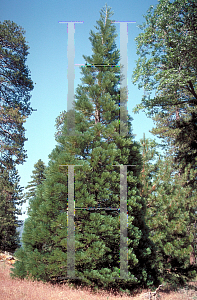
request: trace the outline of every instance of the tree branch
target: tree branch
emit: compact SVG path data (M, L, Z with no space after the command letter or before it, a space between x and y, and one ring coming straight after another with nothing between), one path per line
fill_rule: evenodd
M188 89L193 95L197 100L197 95L195 91L192 83L191 80L187 83L189 83Z

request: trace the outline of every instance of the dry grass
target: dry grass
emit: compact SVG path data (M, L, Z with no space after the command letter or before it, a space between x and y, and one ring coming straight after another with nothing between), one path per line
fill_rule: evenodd
M31 281L26 279L22 280L18 279L12 279L10 276L10 268L11 266L4 262L0 262L0 299L9 300L100 300L119 300L117 299L126 300L143 300L147 299L158 300L192 300L197 299L197 292L190 290L184 290L177 292L166 290L159 291L156 298L152 297L151 299L147 292L147 290L143 290L141 293L134 297L121 294L116 296L102 291L96 293L92 293L89 288L82 288L75 290L67 285L65 284L62 286L56 285L52 285L49 283L44 283L40 281ZM193 285L197 286L197 281Z

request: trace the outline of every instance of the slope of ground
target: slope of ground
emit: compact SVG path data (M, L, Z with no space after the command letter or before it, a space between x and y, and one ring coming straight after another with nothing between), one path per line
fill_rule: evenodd
M155 298L152 294L152 297L149 291L144 290L139 294L135 296L119 295L115 296L112 294L100 291L99 293L93 293L88 289L83 288L83 289L74 290L74 289L65 284L64 286L54 285L54 286L49 283L45 283L36 281L23 280L17 279L12 279L10 276L10 267L14 262L13 257L7 253L2 253L4 254L0 254L0 299L5 300L108 300L144 300L148 299L157 300L193 300L197 299L197 282L190 283L196 287L196 291L192 289L182 289L176 292L161 288L161 292L159 289Z

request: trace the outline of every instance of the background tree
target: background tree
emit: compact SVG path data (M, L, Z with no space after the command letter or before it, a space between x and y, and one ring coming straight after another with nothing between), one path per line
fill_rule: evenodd
M26 157L24 149L25 135L25 130L23 125L27 117L31 114L32 110L30 106L30 91L33 90L33 83L30 77L30 73L25 63L27 58L29 46L28 47L24 36L25 32L22 28L13 22L9 21L4 21L2 24L0 21L0 98L0 122L1 144L1 164L12 167L13 163L19 164L23 162Z
M145 16L146 22L140 27L143 31L137 38L137 52L139 56L133 76L133 82L139 82L139 88L143 87L150 92L154 90L153 97L144 95L141 103L134 109L135 113L142 109L155 121L156 126L151 132L161 138L163 142L163 148L166 150L167 158L166 162L171 166L167 168L161 161L159 165L158 181L161 176L159 172L164 172L167 181L168 191L164 185L160 185L161 192L158 191L155 199L167 214L166 217L168 221L163 220L164 224L168 224L171 231L178 236L178 242L188 244L184 236L187 231L193 250L196 239L196 231L195 227L196 219L196 203L195 199L197 170L196 165L197 159L196 155L197 145L196 127L197 99L196 91L197 65L196 61L197 3L193 0L176 0L172 2L168 0L161 0L154 10L152 5ZM168 241L171 248L174 252L172 262L175 273L183 268L183 274L190 274L190 266L188 264L188 254L189 248L184 254L175 251L174 244ZM182 228L183 234L182 239L179 234L178 227L172 227L168 222L172 220L172 211L175 218L178 217L178 212L180 208L180 214L179 221L185 220ZM174 256L180 254L180 259L185 256L185 266L181 265L181 261ZM177 187L173 187L168 183L169 177ZM171 256L170 248L165 253ZM179 206L171 204L171 200L175 203L179 203ZM178 264L177 270L175 272L175 264ZM177 175L171 176L172 172ZM182 248L180 244L180 252Z
M28 184L26 187L26 189L29 191L25 193L24 198L25 196L25 201L29 201L29 203L34 198L36 193L36 189L46 178L44 173L46 169L46 167L44 163L40 158L36 164L34 164L34 170L32 171L33 175L31 176L32 180L33 181L28 182Z
M27 51L29 47L27 46L24 35L24 30L19 26L13 22L9 21L4 21L2 24L0 21L0 137L0 150L1 154L0 161L0 194L1 196L0 205L2 209L0 222L1 232L1 241L0 246L2 250L9 249L15 250L17 245L18 235L16 231L16 227L20 226L21 222L16 220L16 215L21 214L19 209L16 207L17 203L22 205L21 194L21 189L19 186L19 177L16 170L16 165L24 162L26 157L24 146L24 142L26 141L25 134L24 123L27 117L31 114L32 108L30 108L30 92L33 88L33 83L29 75L29 71L25 63L28 53Z
M168 0L161 0L154 10L152 5L145 16L146 22L140 28L144 31L136 38L137 44L137 53L139 56L133 76L133 82L139 82L139 88L143 86L148 92L155 91L154 97L150 97L144 96L140 105L137 105L135 111L143 110L156 121L156 126L151 132L163 139L164 145L173 154L177 169L180 173L184 173L186 166L189 173L187 183L193 185L196 189L196 164L197 142L197 94L196 90L197 84L197 60L196 56L197 48L197 4L195 0L176 0L172 2Z
M23 201L22 200L22 189L19 185L20 178L16 169L12 169L11 171L1 168L0 179L0 192L1 190L0 197L0 251L8 251L12 253L19 247L20 242L18 233L16 232L16 228L20 226L23 223L17 219L17 215L21 215L21 209L16 206L22 205Z
M154 141L156 140L146 139L145 137L145 133L140 141L141 150L143 166L141 171L140 178L142 184L141 188L141 196L145 197L147 200L148 195L153 191L155 190L156 186L152 184L153 178L153 176L157 174L158 169L157 165L155 161L160 155L158 151L158 144Z
M141 192L146 200L147 209L146 220L148 227L149 225L151 239L157 247L157 263L162 281L165 280L172 284L179 284L196 276L196 267L190 262L191 253L195 255L196 231L196 218L194 209L196 198L194 194L191 194L192 187L184 187L182 183L185 182L185 178L178 173L174 168L173 163L173 159L165 154L161 156L157 151L157 146L155 142L144 137L141 141L143 157L143 168L141 172L142 189Z
M75 130L77 135L67 135L67 119L70 112L61 114L57 121L58 133L56 137L57 145L50 155L49 165L46 171L46 178L39 187L35 197L31 204L30 215L25 223L24 232L22 237L24 248L15 253L19 260L14 266L12 276L24 277L29 276L46 281L57 282L68 281L74 283L107 289L128 290L141 286L150 286L158 283L155 262L155 252L154 245L149 238L149 230L145 223L145 213L146 207L143 199L139 194L140 183L139 178L141 166L141 156L139 152L139 145L133 141L130 119L126 125L119 118L119 112L120 100L118 90L118 85L120 81L120 70L110 66L119 64L120 55L115 44L115 27L111 22L111 10L107 6L101 10L96 33L91 31L90 39L93 49L93 56L84 58L88 64L95 64L92 68L87 67L81 68L82 74L82 84L77 87L75 98ZM127 170L128 194L128 259L129 279L114 279L119 276L120 227L119 215L120 199L120 165L130 165ZM63 165L81 165L75 167L75 264L76 278L68 280L67 275L68 264L67 249L67 218L68 204L66 200L68 191L68 167ZM120 126L128 125L129 130L123 136L119 135ZM99 65L110 64L106 68ZM127 214L122 215L127 221Z

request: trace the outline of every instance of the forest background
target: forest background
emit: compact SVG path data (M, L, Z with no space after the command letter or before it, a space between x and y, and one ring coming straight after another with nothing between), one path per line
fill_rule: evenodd
M117 174L114 170L111 179L111 191L106 181L107 171L97 170L99 164L111 169L108 159L114 163L137 163L128 176L128 209L130 213L128 223L129 245L129 267L131 272L130 283L122 282L119 286L132 288L130 284L141 286L156 284L157 280L168 280L181 283L196 276L196 262L191 260L191 254L195 259L196 251L196 139L196 58L195 54L196 26L196 5L194 1L178 0L171 4L166 0L161 0L155 11L152 5L146 17L147 24L141 27L144 31L137 39L139 56L133 75L133 82L138 82L140 87L150 91L156 89L157 93L148 97L142 97L141 103L136 106L135 111L145 110L157 122L153 132L161 137L168 152L163 161L158 154L156 144L144 137L140 140L142 157L139 156L137 143L131 141L131 131L125 138L111 137L111 132L117 132L117 107L112 104L109 94L105 94L99 98L102 103L102 114L95 96L107 88L117 102L120 94L107 83L113 74L113 69L103 74L102 67L98 66L98 79L93 86L92 81L97 79L91 74L94 70L84 68L83 72L85 77L82 81L90 87L77 87L78 110L76 122L79 131L87 130L88 145L86 139L65 138L67 114L62 114L56 120L56 135L57 147L51 152L49 166L44 174L44 163L40 160L34 166L33 184L39 186L26 195L30 200L30 217L27 221L23 238L25 247L15 253L19 259L14 269L14 275L24 278L29 273L42 280L58 280L59 273L65 274L66 268L65 264L67 239L64 230L60 229L65 227L65 213L66 179L59 169L59 163L81 161L82 155L91 165L84 165L87 178L78 176L85 183L76 183L76 191L82 184L82 188L77 194L80 200L92 205L95 199L102 202L108 199L109 205L117 203ZM13 92L5 80L11 77L16 90L22 83L29 91L33 89L32 81L24 76L19 77L18 73L6 73L9 61L7 50L14 41L5 39L7 32L6 25L2 25L2 62L1 95L4 104L1 109L2 134L4 138L2 142L1 171L1 206L5 212L2 216L2 234L1 247L14 247L13 225L11 225L11 207L8 202L15 198L19 200L20 189L17 185L19 181L13 166L24 162L25 154L20 147L24 141L24 130L20 124L30 113L27 102L18 108L27 116L20 117L19 113L10 106L3 106L10 103ZM118 273L117 250L113 261L106 244L113 248L110 234L118 241L117 226L114 213L114 219L107 214L90 216L95 235L88 231L86 244L91 240L96 249L102 248L95 259L88 255L93 249L84 252L84 248L91 246L79 242L77 246L80 250L77 257L78 271L86 274L83 280L90 284L89 277L99 285L114 285L111 275ZM115 63L118 59L115 54L108 53L113 37L103 29L102 45L99 36L95 36L93 48L95 55L93 60L84 56L86 62L100 62L102 58L101 52L107 53L104 58ZM14 144L7 146L9 133L5 127L14 122L23 135L18 137L14 131L11 135ZM83 225L87 229L89 223L78 213L76 232L79 239ZM110 12L105 8L99 25L109 31L111 26L107 19ZM96 110L92 120L86 123L85 119L91 115L91 105L87 101L87 94L96 101ZM22 40L18 45L21 57L15 60L15 66L22 64L21 55L27 54L27 49ZM105 219L109 223L102 226L99 233L96 223ZM104 144L100 136L101 126L103 134L109 143ZM93 182L87 186L91 193L87 194L86 185L88 181ZM96 259L100 270L94 271ZM114 116L113 122L109 124L110 113ZM110 229L111 232L106 239L104 233ZM17 105L17 97L12 102L13 107ZM6 22L12 29L16 25ZM151 59L148 50L153 48ZM100 76L107 76L102 83ZM105 280L106 270L108 274L107 284ZM15 161L9 154L11 153L15 155ZM103 241L95 242L100 236ZM55 265L58 259L60 266ZM26 100L30 99L26 93ZM76 150L79 156L74 154Z
M67 109L67 95L68 89L67 72L68 68L67 47L68 43L67 24L58 24L58 21L84 21L84 24L75 24L75 64L85 64L82 54L91 55L91 45L88 39L90 30L95 24L95 20L99 19L99 9L105 5L105 1L63 1L39 1L29 2L21 0L19 1L10 0L8 1L1 1L1 20L11 20L24 28L26 32L25 36L28 43L30 53L27 57L27 64L31 72L31 77L34 83L34 88L31 94L31 106L38 111L33 112L24 125L26 130L25 136L29 139L25 143L25 148L27 151L28 157L23 165L17 166L20 177L20 185L25 188L31 179L32 171L35 163L40 159L47 165L49 160L48 156L56 144L54 136L55 132L55 119L62 111ZM135 115L132 111L135 105L139 103L144 91L139 89L132 83L131 78L137 57L136 52L136 44L134 40L140 32L137 26L143 22L143 17L150 5L156 5L157 0L139 1L122 1L116 0L107 2L114 12L114 19L118 21L136 21L136 24L128 24L128 102L127 107L130 114L134 119L132 123L133 129L133 133L136 134L135 140L140 140L145 132L147 137L154 137L149 131L153 126L153 122L149 117L148 119L143 111ZM74 83L76 88L80 81L80 69L76 65L75 70L75 79ZM22 220L27 219L27 213L28 201L23 206L24 214L18 218ZM120 24L115 24L119 36L116 39L118 48L120 48Z

